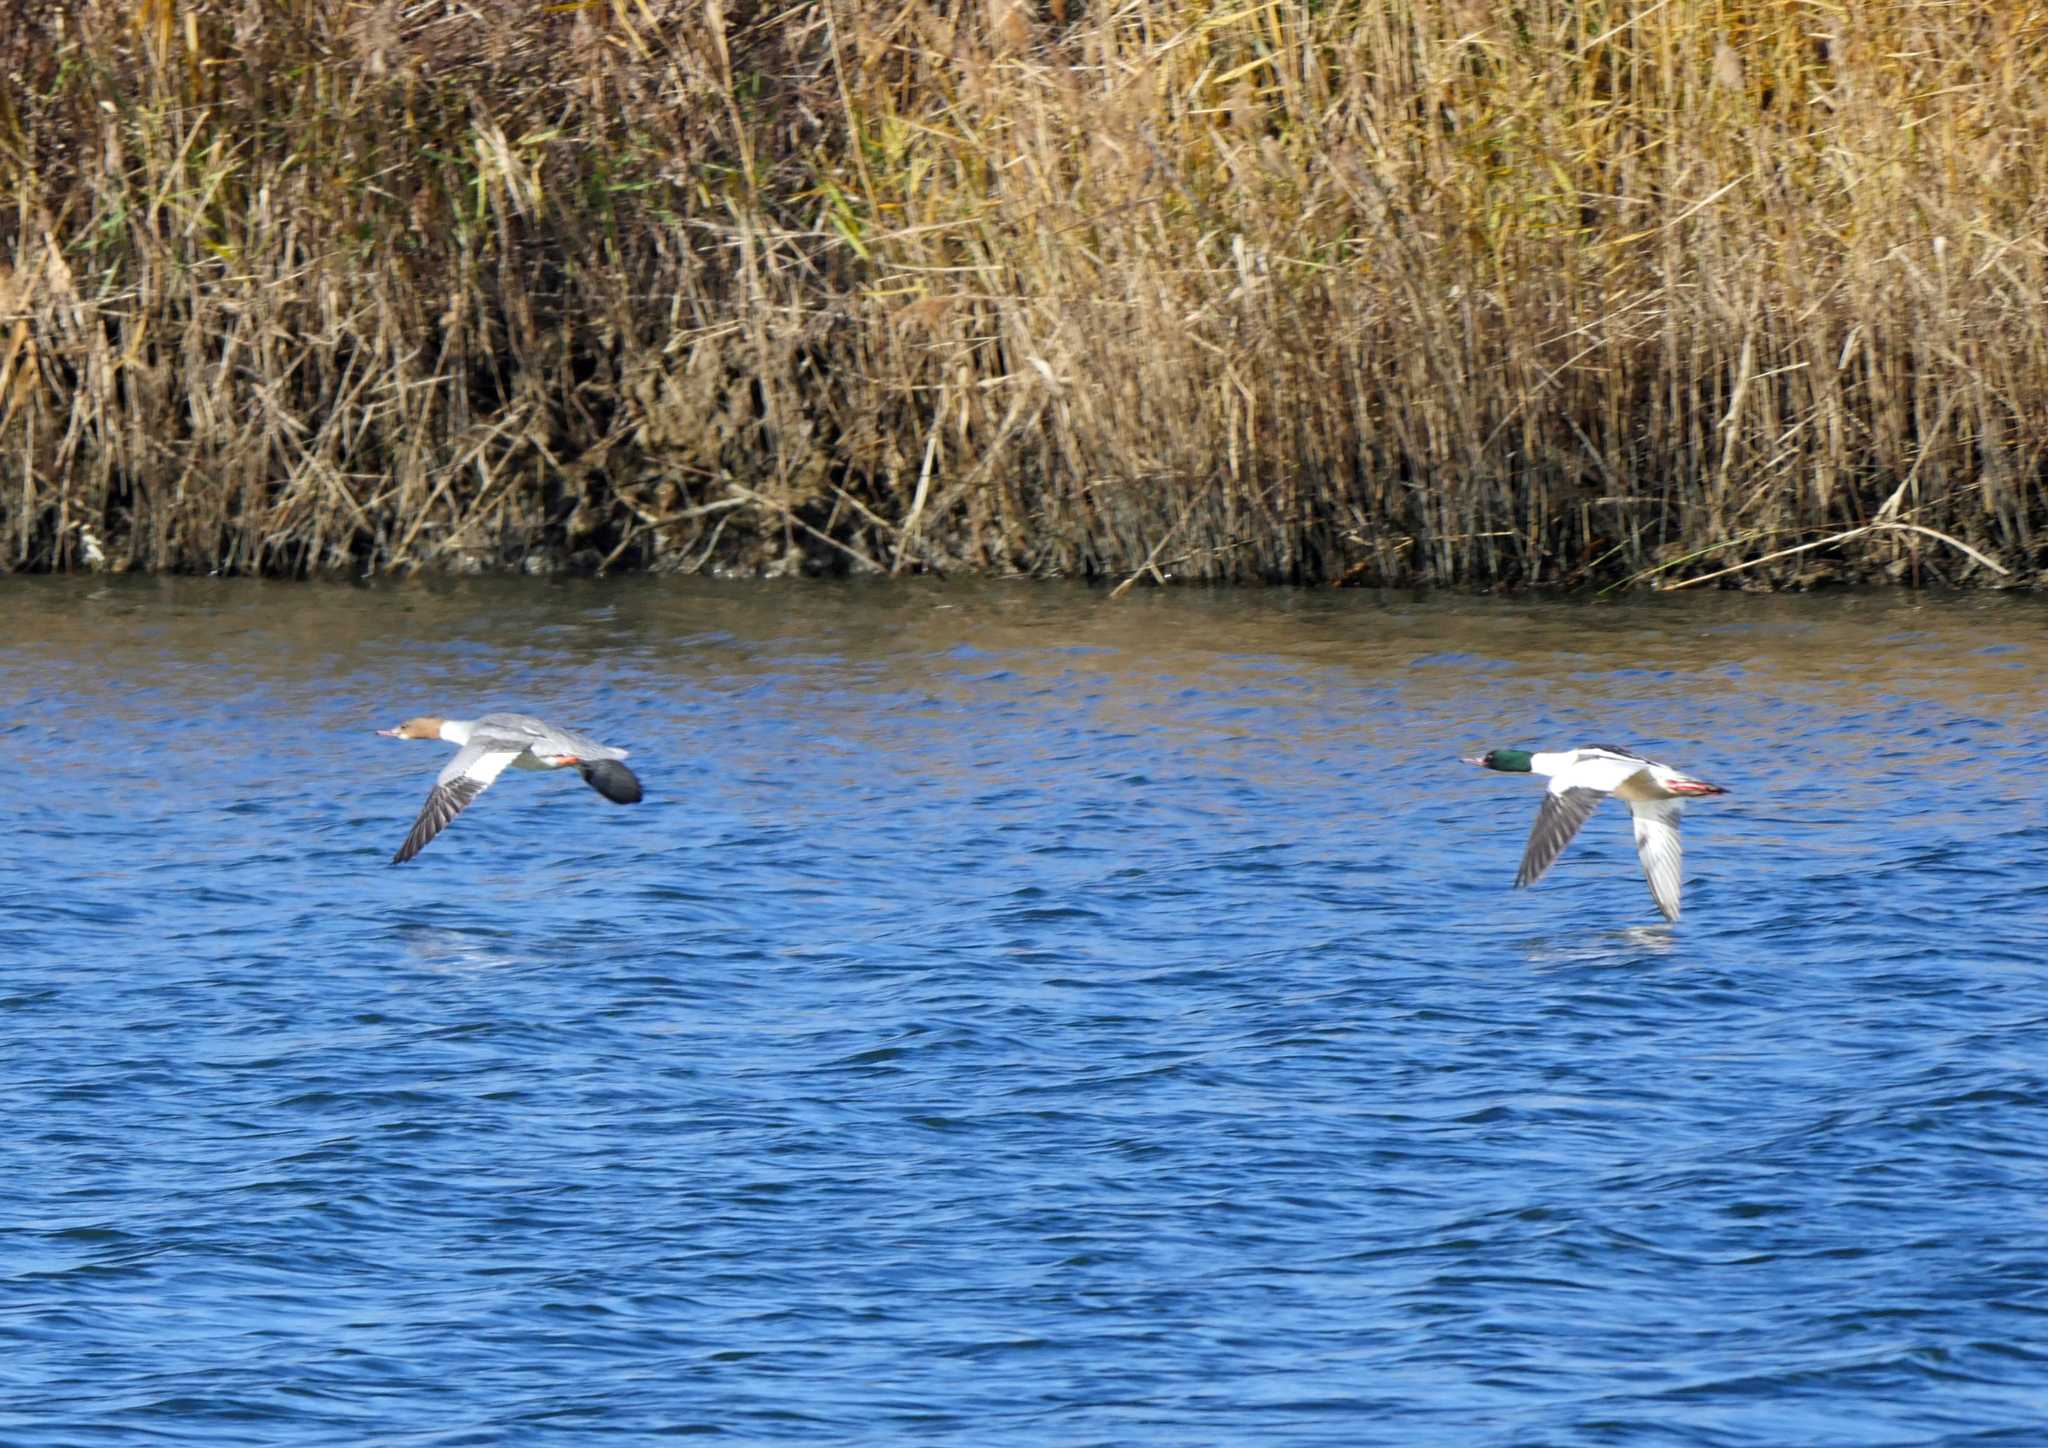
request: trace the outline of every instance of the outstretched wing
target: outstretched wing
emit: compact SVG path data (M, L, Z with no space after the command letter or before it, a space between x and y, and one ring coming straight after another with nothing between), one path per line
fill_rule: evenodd
M422 810L392 863L404 863L418 854L450 821L473 801L523 750L474 742L461 748L440 775Z
M1679 918L1682 877L1682 851L1679 829L1683 800L1673 799L1632 802L1635 839L1640 860L1656 903L1667 920L1675 922Z
M1530 835L1515 885L1523 887L1541 878L1604 797L1646 769L1646 762L1623 751L1597 747L1575 751L1566 767L1551 777L1547 792Z
M1553 778L1528 840L1515 883L1518 887L1531 884L1543 875L1606 795L1606 790L1566 783L1566 776Z

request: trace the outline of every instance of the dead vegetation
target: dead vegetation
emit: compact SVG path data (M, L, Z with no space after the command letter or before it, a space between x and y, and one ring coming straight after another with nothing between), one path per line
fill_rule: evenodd
M2039 582L2048 568L2048 10L1988 1L1823 6L1786 0L1363 4L845 0L789 7L684 0L594 0L561 6L437 0L0 0L0 566L294 573L459 568L844 569L1509 586L1827 581Z

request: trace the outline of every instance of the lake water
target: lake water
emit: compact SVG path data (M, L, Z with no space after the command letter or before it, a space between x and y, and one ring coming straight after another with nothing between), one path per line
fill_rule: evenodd
M11 760L0 934L0 1443L487 1444L700 1434L746 1444L2036 1444L2048 1426L2048 608L2033 598L1680 596L1609 605L1282 592L1104 594L1065 587L490 581L357 588L205 581L0 579L0 738ZM1662 925L1635 862L1625 807L1609 802L1537 887L1509 888L1541 788L1455 762L1488 747L1623 743L1732 789L1688 811L1685 918ZM563 774L508 774L410 865L389 865L448 749L375 736L407 715L522 708L630 748L648 799L621 809Z

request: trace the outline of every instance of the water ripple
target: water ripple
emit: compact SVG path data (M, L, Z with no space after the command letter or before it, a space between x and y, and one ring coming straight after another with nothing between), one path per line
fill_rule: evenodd
M454 583L421 591L2 579L17 627L0 681L23 774L16 867L0 886L0 1170L0 1438L25 1442L440 1443L707 1435L752 1442L1849 1445L2034 1441L2048 1309L2048 812L2035 785L2048 633L2032 600L1668 598L1608 607L1279 593L1102 597L1058 590ZM1689 814L1685 921L1657 923L1619 810L1608 807L1535 890L1509 890L1536 790L1452 763L1477 748L1613 736L1733 787ZM649 800L615 811L571 780L510 777L409 867L388 866L436 759L372 735L395 713L517 701L631 744Z

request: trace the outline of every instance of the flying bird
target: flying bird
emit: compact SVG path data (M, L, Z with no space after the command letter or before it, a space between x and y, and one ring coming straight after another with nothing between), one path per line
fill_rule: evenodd
M1604 797L1611 794L1628 802L1633 815L1636 846L1653 897L1666 920L1677 921L1680 911L1682 849L1679 834L1680 817L1686 798L1724 794L1729 791L1618 747L1598 745L1553 752L1498 749L1461 761L1501 772L1547 775L1550 782L1528 841L1515 882L1521 888L1541 878Z
M639 779L621 762L628 752L522 714L491 714L472 721L423 716L409 719L395 728L376 731L384 737L439 740L460 748L440 774L418 817L391 863L408 862L506 769L549 770L574 766L591 787L614 803L631 804L643 799Z

